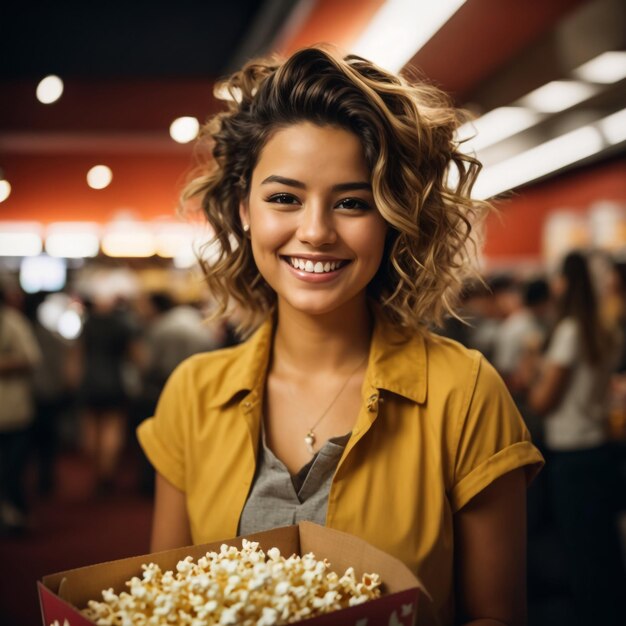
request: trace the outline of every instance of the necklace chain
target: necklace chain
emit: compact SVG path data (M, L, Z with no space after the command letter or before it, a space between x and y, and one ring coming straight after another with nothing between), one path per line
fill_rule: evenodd
M315 433L314 431L328 413L347 386L349 382L366 361L368 357L367 355L348 376L332 400L313 425L309 428L304 440L306 446L310 454L314 455L314 446L316 439Z

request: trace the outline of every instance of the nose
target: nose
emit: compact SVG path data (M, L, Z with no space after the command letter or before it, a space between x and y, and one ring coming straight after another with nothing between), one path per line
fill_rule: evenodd
M314 202L306 204L300 214L300 219L296 235L301 242L306 243L316 247L334 243L337 239L337 234L335 228L332 211L321 203Z

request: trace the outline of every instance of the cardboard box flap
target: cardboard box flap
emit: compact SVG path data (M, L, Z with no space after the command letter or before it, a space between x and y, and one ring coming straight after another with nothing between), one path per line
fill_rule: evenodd
M59 597L73 605L83 609L89 600L101 600L103 589L112 587L116 593L127 590L125 582L134 576L142 577L141 565L153 562L158 562L162 570L174 570L178 562L188 556L192 556L196 560L210 551L217 551L222 544L234 546L241 548L242 538L233 538L205 544L185 547L88 566L46 576L42 580L44 586L56 593ZM288 526L246 536L250 541L258 541L264 550L277 546L285 556L300 552L298 526Z
M418 588L425 593L424 587L416 579L410 569L399 560L391 560L389 555L354 536L347 533L325 527L309 522L304 521L299 523L300 535L300 545L302 553L313 552L317 559L327 558L333 570L342 574L349 567L353 567L358 579L365 573L375 573L380 575L385 593L394 593L410 589Z

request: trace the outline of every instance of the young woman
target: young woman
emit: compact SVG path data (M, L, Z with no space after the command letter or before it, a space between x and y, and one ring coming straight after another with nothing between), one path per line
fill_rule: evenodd
M221 539L309 519L359 536L404 561L419 576L434 599L420 608L419 624L523 624L525 609L525 484L542 462L501 380L480 355L426 331L450 307L467 259L471 222L483 209L468 197L479 165L459 152L453 138L458 119L443 94L428 85L413 85L355 56L343 58L319 47L299 51L283 63L264 61L251 63L228 80L229 110L213 119L203 132L214 157L206 173L191 184L183 197L199 197L222 251L218 261L203 267L210 287L225 307L232 297L246 313L245 330L257 330L242 346L188 359L170 378L154 417L139 428L140 441L158 473L152 545L155 550ZM447 184L450 167L458 170L457 184Z
M620 338L603 325L586 257L582 253L572 252L566 256L554 285L557 304L557 319L544 356L543 371L529 391L529 404L534 411L544 416L544 441L549 455L548 474L554 521L563 549L574 610L572 624L624 624L626 617L623 593L626 583L617 526L616 511L620 490L617 470L607 436L608 405L610 379L620 357Z

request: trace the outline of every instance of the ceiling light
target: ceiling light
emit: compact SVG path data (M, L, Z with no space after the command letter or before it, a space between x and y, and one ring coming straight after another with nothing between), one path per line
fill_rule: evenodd
M462 151L477 152L502 140L518 133L538 123L543 118L540 114L523 107L514 107L500 107L492 110L473 121L465 124L458 129L457 134L459 140L463 142Z
M41 225L36 222L0 222L0 256L17 257L35 256L41 254L42 248Z
M174 258L182 254L187 250L192 250L193 238L193 230L191 225L183 223L162 223L157 226L155 231L156 243L156 254L164 258Z
M106 188L112 182L112 172L110 168L104 165L96 165L89 170L87 174L87 182L90 187L98 190Z
M553 81L533 91L517 101L520 104L538 112L549 113L556 113L567 109L589 98L599 92L597 87L583 82L567 80L569 81Z
M46 231L45 244L46 253L52 257L73 258L88 258L97 256L100 245L98 224L92 223L67 222L60 222L49 225Z
M61 97L64 87L63 82L57 75L49 75L40 81L36 89L36 97L41 103L48 104L55 102Z
M11 192L11 187L10 183L6 180L0 180L0 202L2 202L6 200L9 196Z
M436 2L417 2L413 0L387 0L379 10L352 49L352 52L368 59L392 72L398 72L415 54L449 19L466 0L440 0Z
M601 119L598 124L608 143L612 145L626 141L626 108Z
M198 134L200 126L198 120L194 117L180 117L173 121L169 128L170 135L175 141L182 144L187 143L195 139Z
M485 199L492 197L577 162L600 151L604 146L604 141L600 131L592 126L585 126L546 142L531 149L485 169L478 177L473 193L476 198Z
M609 84L614 83L626 78L626 51L608 51L603 53L576 69L573 73L577 78L595 83Z
M138 222L121 222L107 228L102 238L101 246L104 254L111 257L152 257L156 252L156 246L154 234L149 228Z

